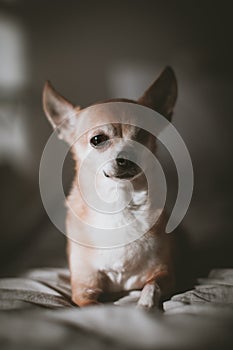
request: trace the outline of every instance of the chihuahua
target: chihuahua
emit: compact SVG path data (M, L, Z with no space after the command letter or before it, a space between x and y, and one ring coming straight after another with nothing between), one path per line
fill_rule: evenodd
M58 93L49 82L46 82L43 93L43 105L45 113L53 127L59 130L60 137L70 144L75 163L76 172L71 190L68 199L66 227L68 237L72 237L75 232L82 230L77 222L73 218L73 213L92 224L86 225L83 234L87 238L93 226L98 226L101 219L103 223L111 221L111 225L119 228L119 222L123 222L129 217L136 217L138 225L130 225L131 234L143 232L141 236L125 244L106 248L81 244L72 239L68 239L68 256L71 279L72 301L80 307L99 303L102 294L114 292L136 293L137 305L144 308L150 308L159 304L160 300L169 295L175 288L175 270L174 265L175 249L172 235L164 233L167 221L165 210L158 211L158 219L155 224L150 227L150 217L154 209L153 200L147 201L148 191L147 179L142 169L134 159L140 157L140 154L134 154L134 148L129 145L130 141L138 142L155 155L156 151L156 141L154 136L148 132L130 123L112 123L111 113L108 115L108 108L99 110L100 102L83 109L72 104ZM175 75L171 68L167 67L138 100L116 99L101 101L101 106L107 106L113 103L132 104L149 108L161 114L170 121L177 96L177 83ZM100 158L104 166L98 170L97 189L106 198L110 198L114 193L113 188L117 184L122 196L127 196L128 184L132 185L131 201L127 204L123 210L117 213L116 219L94 211L83 198L79 184L79 178L81 165L91 150L93 155L85 168L84 181L92 193L91 184L95 164ZM89 114L91 122L90 129L74 142L74 136L85 114ZM103 113L105 118L104 126L99 126ZM144 155L144 163L148 159ZM95 126L98 119L98 127Z

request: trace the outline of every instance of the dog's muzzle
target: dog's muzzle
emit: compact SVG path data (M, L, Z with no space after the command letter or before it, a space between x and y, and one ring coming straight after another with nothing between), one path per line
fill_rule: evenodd
M124 152L123 154L123 152L119 154L115 160L114 169L114 174L110 175L111 174L107 174L104 170L104 175L107 177L111 177L119 179L131 179L133 178L141 172L141 168L133 161L137 160L131 156L130 156Z

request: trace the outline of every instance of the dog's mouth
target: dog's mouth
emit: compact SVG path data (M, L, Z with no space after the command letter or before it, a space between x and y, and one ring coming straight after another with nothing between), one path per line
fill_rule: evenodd
M105 177L113 179L122 180L132 180L139 176L142 172L140 168L138 166L136 170L134 171L127 172L127 171L119 173L112 175L111 173L111 175L104 171L103 172Z

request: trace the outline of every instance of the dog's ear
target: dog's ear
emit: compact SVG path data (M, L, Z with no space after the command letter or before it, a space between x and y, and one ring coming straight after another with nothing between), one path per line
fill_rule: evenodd
M172 116L173 110L177 97L177 81L173 69L170 67L166 67L162 72L155 82L146 90L142 97L138 98L138 103L151 108L158 112L164 116L170 121Z
M80 108L75 106L66 99L59 94L54 88L48 80L45 84L43 91L43 105L44 111L47 117L54 129L57 129L58 133L58 137L65 140L65 141L69 142L69 136L74 128L75 118Z

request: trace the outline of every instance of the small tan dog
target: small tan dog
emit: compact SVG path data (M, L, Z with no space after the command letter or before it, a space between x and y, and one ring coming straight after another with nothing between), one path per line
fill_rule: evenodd
M106 293L137 290L138 306L149 308L158 304L161 298L171 293L174 289L175 284L173 235L165 234L166 216L163 211L158 220L142 237L122 246L107 249L95 248L82 245L68 239L68 250L73 302L80 306L97 304L101 294ZM144 202L148 194L147 182L141 168L126 157L125 150L128 146L128 140L135 140L148 148L154 155L156 150L156 142L154 136L144 130L132 125L110 123L100 128L95 128L94 117L92 128L72 145L72 140L83 112L88 109L82 109L75 107L55 91L51 84L47 82L44 87L43 98L44 110L49 120L54 128L60 126L60 137L70 144L76 163L76 174L68 200L68 204L78 216L87 219L94 225L98 225L98 217L82 198L78 184L78 177L81 163L92 149L94 153L93 163L99 156L104 157L104 166L98 179L98 188L104 188L106 196L111 195L113 186L117 181L124 195L125 185L129 180L134 188L132 200L125 210L117 216L117 223L132 215L139 218L139 224L134 229L139 231L147 225L148 218L153 210L153 205ZM148 107L158 112L170 121L177 96L177 83L173 70L168 66L159 77L137 101L122 99L106 100L102 103L116 102L131 103ZM72 219L71 211L68 207L66 227L68 237L79 228ZM91 177L92 163L85 173L87 184ZM95 114L95 108L96 104L91 108L89 113ZM88 235L88 229L84 234ZM70 118L75 115L75 119Z

